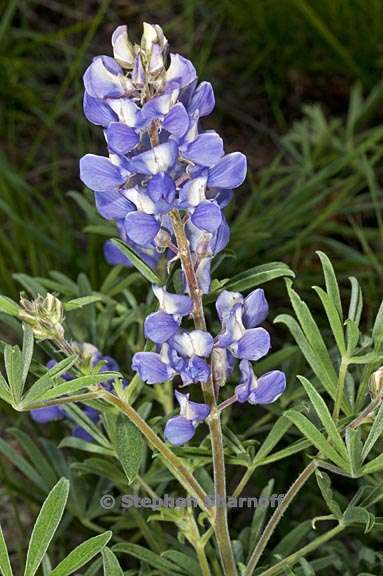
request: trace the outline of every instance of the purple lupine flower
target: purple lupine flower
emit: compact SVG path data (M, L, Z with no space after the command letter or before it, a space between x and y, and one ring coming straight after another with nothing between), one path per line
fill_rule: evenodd
M210 375L210 368L205 358L209 357L213 348L213 338L209 333L201 330L194 330L189 332L179 329L179 331L166 342L162 344L159 352L142 352L136 353L133 357L132 365L133 369L137 371L143 381L149 384L155 384L164 382L172 379L178 374L185 385L197 382L206 382Z
M109 56L96 57L84 74L84 112L89 121L103 128L108 156L86 155L79 164L82 182L94 191L97 210L104 218L114 221L121 237L149 266L155 268L162 257L174 262L179 256L172 221L174 211L180 211L200 294L206 294L210 291L212 258L226 247L230 234L223 210L231 200L234 190L242 184L246 176L246 157L239 152L225 154L223 139L214 130L201 130L199 119L213 112L215 100L211 83L198 81L194 65L179 54L168 54L168 43L160 27L145 23L140 45L129 42L127 26L120 26L113 32L112 41L114 59ZM135 353L131 365L145 383L154 384L180 377L184 385L207 382L212 372L216 387L223 386L239 359L242 377L234 398L241 402L266 403L273 402L285 387L284 374L275 371L256 379L250 363L266 355L270 348L270 335L260 325L267 316L268 306L263 290L255 290L245 298L240 293L223 291L215 304L223 328L215 339L206 330L184 330L182 320L193 312L187 279L183 273L183 294L172 294L162 287L152 286L159 305L158 310L147 317L144 324L144 335L157 345L155 351ZM181 407L180 415L170 419L166 425L165 438L175 444L182 444L193 437L197 423L205 419L209 412L209 406L190 401L189 396L175 392ZM107 241L104 250L107 260L112 264L131 264L116 246Z
M235 394L238 402L242 403L247 402L251 404L269 404L275 402L281 396L285 389L286 385L286 378L284 373L278 370L271 371L257 378L254 373L250 363L246 360L241 360L240 365L241 377L239 385L235 389Z
M265 329L257 326L265 319L268 313L268 305L262 289L257 289L244 299L240 293L224 291L219 295L216 304L216 308L220 319L222 323L222 331L217 338L216 345L219 348L227 348L235 358L255 361L266 355L270 348L270 337L268 333Z
M210 259L227 244L229 233L221 211L231 198L232 190L242 184L246 174L246 157L238 152L225 155L222 138L213 130L200 131L199 119L211 113L215 104L212 86L207 82L198 83L195 69L192 63L178 54L170 54L170 63L167 68L168 43L160 27L145 23L140 45L130 43L127 26L119 26L112 35L113 56L97 56L84 73L84 113L90 122L103 127L109 155L104 157L87 154L80 161L80 175L83 182L95 192L97 208L102 216L115 221L124 240L142 256L142 251L148 251L145 261L154 267L163 253L170 259L175 254L167 248L172 244L173 230L167 213L176 208L182 209L191 225L209 236L199 243L199 250L192 254L202 289L206 293L210 286ZM130 264L117 249L107 244L104 251L109 262Z
M145 336L157 344L162 344L170 339L178 332L182 317L190 314L192 310L192 302L189 296L173 294L168 292L163 288L159 286L153 286L153 291L159 302L159 311L151 314L146 318L144 326Z
M182 394L176 390L175 393L176 398L180 406L180 412L179 416L172 417L167 421L164 432L165 439L174 445L181 445L189 441L194 435L198 424L206 419L210 413L210 409L209 405L202 403L197 403L189 400L190 394Z

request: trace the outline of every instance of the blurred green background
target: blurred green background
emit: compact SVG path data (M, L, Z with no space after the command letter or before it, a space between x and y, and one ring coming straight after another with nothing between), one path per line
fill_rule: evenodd
M362 280L374 309L381 293L383 227L380 181L383 146L381 71L383 66L383 3L379 0L160 0L143 1L113 0L94 1L4 0L0 28L1 153L0 158L0 291L15 296L19 288L11 274L22 272L43 276L50 270L60 270L75 278L80 271L86 272L96 288L108 270L102 255L104 224L87 201L78 175L78 160L87 151L104 154L101 131L85 122L82 112L82 73L94 55L111 52L109 38L115 26L124 22L138 40L143 20L162 25L174 51L179 51L194 61L201 79L209 79L216 89L217 113L204 124L222 132L229 150L239 149L248 155L250 167L248 182L238 193L228 215L232 223L231 253L221 264L220 276L271 260L284 260L300 273L298 280L307 287L319 275L319 264L313 252L320 247L331 256L341 277L355 274Z

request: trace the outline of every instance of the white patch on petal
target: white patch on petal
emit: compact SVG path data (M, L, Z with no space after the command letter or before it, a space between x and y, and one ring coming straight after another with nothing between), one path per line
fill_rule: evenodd
M124 195L137 206L137 210L151 215L155 213L155 204L147 194L140 192L135 188L131 188L124 191Z

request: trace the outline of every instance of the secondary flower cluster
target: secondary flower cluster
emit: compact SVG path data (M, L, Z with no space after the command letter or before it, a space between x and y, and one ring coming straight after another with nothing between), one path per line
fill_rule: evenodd
M89 121L103 128L109 156L85 155L80 162L80 175L83 182L94 191L97 209L104 218L115 221L122 237L149 265L155 266L162 253L169 258L175 257L173 228L169 214L173 209L182 209L193 259L201 288L207 293L210 285L210 264L212 257L226 246L229 236L229 229L221 210L230 201L232 190L242 183L246 174L246 157L238 152L225 154L221 137L213 130L200 130L199 120L212 112L215 102L212 86L207 82L198 83L195 69L192 63L178 54L168 54L168 43L160 27L145 23L140 45L132 45L129 40L126 26L117 27L112 37L114 57L100 56L95 58L84 74L84 112ZM128 261L109 241L105 246L106 258L113 264Z
M161 287L152 286L159 303L159 311L148 316L145 321L145 336L157 344L157 352L139 352L134 355L132 366L146 383L153 384L164 382L180 376L183 386L200 382L207 382L213 370L214 382L222 386L233 371L236 359L238 359L241 376L240 382L235 391L234 401L256 404L268 404L274 402L284 391L286 383L284 372L272 371L258 378L254 374L251 362L255 362L266 355L270 349L270 337L268 332L259 326L265 319L269 310L263 289L256 289L245 298L238 292L223 291L217 299L216 308L221 324L221 332L214 338L208 331L196 330L187 331L181 327L182 318L191 313L192 305L190 296L171 294ZM165 428L165 437L174 444L182 444L193 437L198 423L206 419L211 409L207 404L201 404L190 401L189 396L176 391L176 398L180 405L180 415L170 419ZM212 361L212 370L207 360L211 355Z
M102 362L99 372L116 371L120 371L119 366L115 359L110 356L104 355L94 346L88 343L72 343L74 350L78 351L83 362L93 367ZM58 405L44 407L32 410L30 413L33 420L39 423L47 423L53 421L62 420L69 417L66 411ZM82 408L85 415L96 425L100 419L100 413L93 407L84 405ZM72 430L73 436L89 442L93 441L93 437L81 426L77 425ZM102 386L109 390L113 390L113 381L108 381L102 382ZM67 381L72 380L75 376L69 372L62 374L62 378ZM52 359L47 364L47 368L53 368L58 362Z

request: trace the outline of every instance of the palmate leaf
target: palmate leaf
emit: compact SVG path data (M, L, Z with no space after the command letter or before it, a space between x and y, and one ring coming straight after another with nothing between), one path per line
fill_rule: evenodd
M28 405L40 397L54 385L53 379L59 377L69 370L75 363L77 359L77 355L72 355L59 362L54 366L45 372L30 388L23 398L23 404Z
M291 281L287 280L286 283L289 297L298 320L309 344L319 358L321 362L332 381L337 382L337 375L321 333L306 303L301 299L296 291L292 287Z
M110 530L99 535L90 538L78 546L72 551L69 554L50 574L50 576L69 576L73 574L87 563L105 548L112 536L112 532ZM113 572L109 572L108 575L113 576Z
M28 549L26 562L24 576L34 576L38 569L62 517L66 504L69 492L69 481L65 478L61 478L57 484L53 488L49 494L42 507L34 526L31 536Z
M275 318L274 323L284 323L289 329L301 351L317 377L330 396L335 399L336 389L337 377L327 371L326 367L319 356L311 346L305 336L301 328L296 319L289 315L285 314L281 314Z
M161 280L157 274L136 254L134 250L120 239L112 239L111 241L130 261L145 278L150 282L156 284L161 284Z

